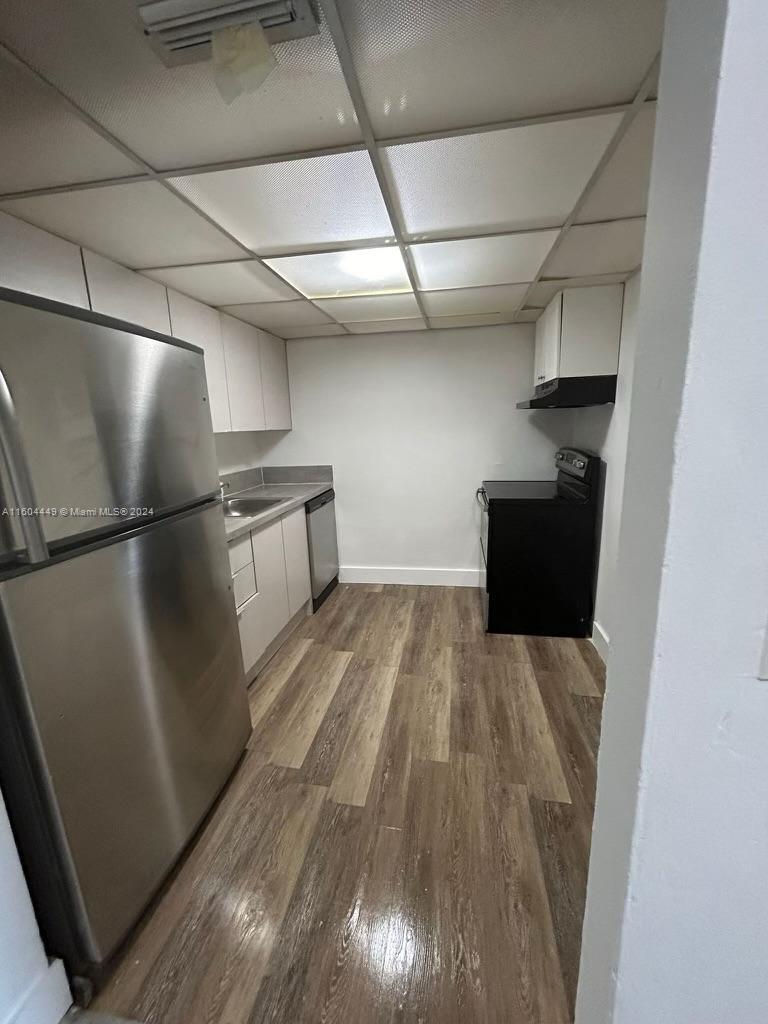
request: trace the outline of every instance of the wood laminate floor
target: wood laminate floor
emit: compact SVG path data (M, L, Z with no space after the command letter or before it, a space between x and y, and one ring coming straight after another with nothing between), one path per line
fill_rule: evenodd
M587 641L483 635L478 591L464 588L341 586L283 647L251 689L252 737L244 760L184 863L139 929L93 1008L148 1024L366 1024L391 1021L423 1024L553 1024L572 1021L594 797L603 685L600 661Z

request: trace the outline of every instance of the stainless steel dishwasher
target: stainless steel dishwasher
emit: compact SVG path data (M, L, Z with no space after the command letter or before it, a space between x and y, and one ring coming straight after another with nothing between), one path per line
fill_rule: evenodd
M319 608L338 583L339 564L335 515L335 493L333 489L329 489L306 503L307 523L313 605L313 612Z

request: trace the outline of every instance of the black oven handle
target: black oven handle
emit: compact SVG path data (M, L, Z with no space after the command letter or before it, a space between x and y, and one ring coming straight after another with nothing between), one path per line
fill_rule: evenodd
M479 505L485 510L487 510L489 506L487 495L485 488L479 487L476 492L476 499Z

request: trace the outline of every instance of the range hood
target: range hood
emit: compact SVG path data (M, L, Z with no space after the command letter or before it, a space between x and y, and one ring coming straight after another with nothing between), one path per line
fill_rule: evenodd
M592 376L568 377L556 378L535 387L533 398L516 404L518 409L574 408L594 406L615 402L617 375L594 375Z

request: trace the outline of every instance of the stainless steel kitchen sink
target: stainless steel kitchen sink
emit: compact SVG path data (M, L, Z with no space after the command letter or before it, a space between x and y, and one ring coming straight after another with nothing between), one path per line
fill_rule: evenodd
M224 514L229 517L245 517L254 516L267 509L285 501L285 498L244 497L241 498L234 497L224 502Z

